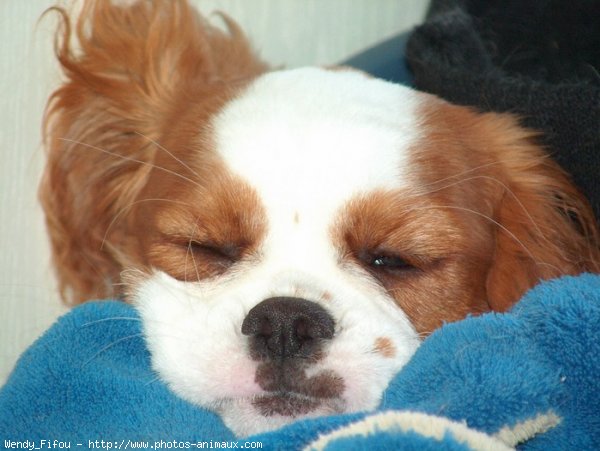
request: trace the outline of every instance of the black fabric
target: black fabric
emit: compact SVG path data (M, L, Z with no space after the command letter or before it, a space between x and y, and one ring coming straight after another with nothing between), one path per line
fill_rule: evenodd
M520 116L524 125L543 132L542 142L557 162L563 166L590 201L598 218L600 214L600 0L433 0L426 22L412 33L406 48L407 62L413 73L415 87L440 96L454 103L472 106L484 111L512 112Z

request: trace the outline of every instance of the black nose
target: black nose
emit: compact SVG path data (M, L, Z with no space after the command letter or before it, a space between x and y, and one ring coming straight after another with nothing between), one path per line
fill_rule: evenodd
M334 320L326 310L314 302L299 298L285 297L274 297L263 301L250 310L242 324L242 334L251 336L251 352L259 357L269 357L273 359L314 356L319 349L323 339L332 339L334 332Z

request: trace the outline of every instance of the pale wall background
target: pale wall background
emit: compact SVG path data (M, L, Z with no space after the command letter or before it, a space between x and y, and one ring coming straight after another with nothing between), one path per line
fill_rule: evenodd
M0 385L4 382L19 355L66 309L59 302L49 262L49 249L45 234L43 217L35 195L44 159L41 147L40 127L45 101L61 79L52 55L52 32L56 23L51 16L39 21L42 11L57 2L52 0L0 0ZM421 21L428 5L428 0L195 0L195 4L206 14L217 9L225 12L241 24L264 59L274 65L284 64L289 67L317 64L330 64L338 62Z

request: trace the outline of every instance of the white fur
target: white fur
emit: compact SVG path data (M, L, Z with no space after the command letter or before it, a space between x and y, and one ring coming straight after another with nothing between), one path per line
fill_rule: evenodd
M271 73L258 78L242 95L227 105L213 121L216 148L229 169L250 184L258 194L267 214L267 235L260 247L260 262L239 262L234 270L214 279L197 283L179 282L159 272L138 287L135 299L143 320L154 368L175 392L191 402L217 410L235 433L244 435L275 428L295 419L288 417L263 417L251 406L252 397L264 393L255 380L256 365L247 354L247 338L241 334L241 324L249 310L263 300L275 296L297 296L322 304L335 320L335 336L325 348L325 357L307 370L308 376L327 369L344 378L343 398L328 402L307 416L375 408L391 378L407 361L419 345L418 337L407 317L379 285L362 269L344 264L331 238L331 230L341 210L353 197L380 189L410 188L407 170L408 150L419 138L416 111L419 96L410 89L368 77L353 71L328 71L320 69L298 69ZM374 351L375 339L387 337L397 350L392 358Z

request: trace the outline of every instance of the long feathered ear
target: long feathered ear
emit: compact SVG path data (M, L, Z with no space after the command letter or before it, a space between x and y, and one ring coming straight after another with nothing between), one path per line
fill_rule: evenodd
M487 281L488 302L493 309L499 311L506 310L541 279L547 279L566 274L576 274L587 271L600 273L600 255L598 227L591 208L587 201L570 181L568 177L535 143L535 135L531 132L520 128L513 117L487 113L482 122L481 134L494 141L490 146L499 164L491 166L496 172L491 176L503 182L494 218L498 225L496 235L495 254Z
M152 142L159 139L169 120L192 89L199 91L210 85L226 86L228 82L255 75L265 70L265 66L254 56L238 26L225 17L228 32L210 26L183 0L140 0L129 6L117 6L106 0L86 1L74 28L64 10L55 8L62 18L62 29L57 33L56 54L67 80L49 99L44 126L44 140L47 151L48 162L40 188L40 197L46 216L61 293L65 300L75 302L118 294L112 289L122 268L136 262L136 239L126 228L127 221L110 222L123 210L134 202L150 176L157 148Z

